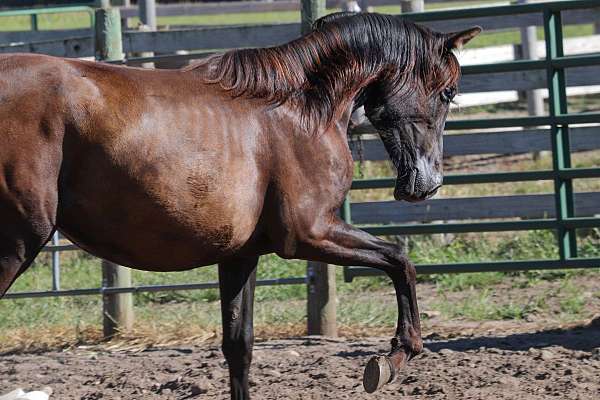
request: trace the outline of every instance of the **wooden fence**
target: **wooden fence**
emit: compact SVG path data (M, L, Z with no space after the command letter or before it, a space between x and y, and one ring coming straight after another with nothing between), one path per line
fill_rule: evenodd
M164 31L123 31L123 51L129 54L149 52L168 54L183 50L193 53L180 58L189 59L204 57L199 52L216 49L269 46L284 43L300 35L300 23L270 25L203 27ZM524 91L546 87L546 72L542 70L529 71L499 72L486 74L485 79L475 75L465 76L461 82L461 93L475 93L508 90ZM13 52L25 52L40 53L64 57L90 57L94 55L94 46L92 34L87 34L82 36L22 43L0 45L0 53ZM531 26L543 26L543 20L539 14L525 14L513 16L459 18L450 20L423 22L427 26L443 31L459 30L474 25L480 25L487 31L503 29L515 29ZM567 86L586 86L600 84L600 77L595 66L584 66L570 69L566 75ZM594 7L586 9L564 11L563 24L589 24L600 20L600 8ZM127 64L141 64L144 60L130 60Z

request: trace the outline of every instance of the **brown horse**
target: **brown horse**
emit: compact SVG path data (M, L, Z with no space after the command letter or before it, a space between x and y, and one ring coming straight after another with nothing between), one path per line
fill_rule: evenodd
M342 265L364 265L384 270L394 282L398 304L398 324L390 355L370 361L365 374L365 387L369 392L393 379L400 367L423 349L415 293L415 268L397 247L342 222L336 213L352 183L353 161L348 147L347 129L351 112L362 105L381 137L398 172L394 198L420 202L434 194L442 182L442 132L449 106L456 89L460 68L451 50L460 47L481 31L478 27L454 34L437 33L393 16L373 14L350 15L341 13L318 20L312 33L279 47L230 51L178 71L147 70L38 55L17 54L0 56L0 296L26 270L55 229L92 254L126 266L151 271L177 271L218 263L223 317L223 351L229 366L232 399L247 399L253 339L252 306L258 256L273 252L284 258L298 258Z

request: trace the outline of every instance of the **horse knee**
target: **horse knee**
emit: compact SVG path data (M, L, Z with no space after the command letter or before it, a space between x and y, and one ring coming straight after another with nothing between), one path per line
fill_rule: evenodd
M385 248L383 251L383 256L395 267L386 268L385 270L392 280L399 279L411 282L416 280L416 270L415 266L406 255L405 253L398 248Z

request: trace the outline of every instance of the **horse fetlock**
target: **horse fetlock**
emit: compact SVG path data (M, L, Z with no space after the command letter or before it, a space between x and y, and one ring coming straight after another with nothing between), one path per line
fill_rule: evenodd
M390 354L394 354L400 352L405 353L408 357L410 359L421 353L423 350L423 342L421 336L411 329L407 335L402 335L394 337L391 341L391 345L392 349Z

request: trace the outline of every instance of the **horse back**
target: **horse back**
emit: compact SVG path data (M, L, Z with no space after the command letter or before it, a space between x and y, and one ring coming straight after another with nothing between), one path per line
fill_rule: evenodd
M237 252L255 236L268 180L268 158L258 150L263 145L255 113L235 108L234 104L189 73L174 71L153 71L35 55L13 55L0 57L0 135L16 139L10 157L26 166L28 160L18 148L46 160L40 163L40 170L52 170L55 174L43 182L44 191L52 192L58 200L56 224L64 234L89 252L122 264L156 270L168 269L175 270L214 263Z

